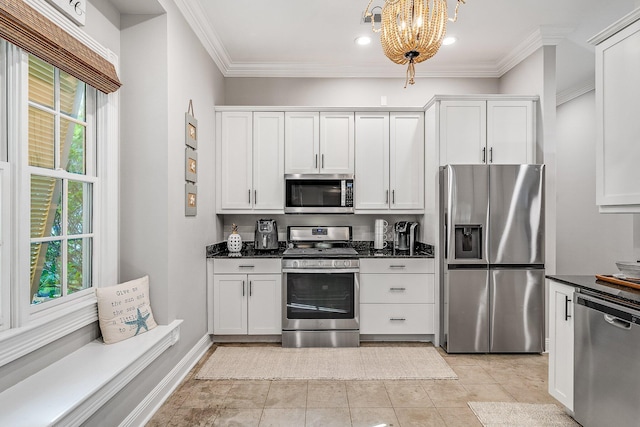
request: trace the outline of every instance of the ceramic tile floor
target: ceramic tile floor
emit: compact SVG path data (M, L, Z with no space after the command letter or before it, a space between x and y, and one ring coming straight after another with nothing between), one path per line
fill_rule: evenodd
M440 353L458 375L459 380L334 381L240 381L196 380L194 377L203 361L216 349L214 345L148 423L147 427L168 426L275 426L370 427L383 425L396 427L419 426L482 426L467 405L467 401L513 401L531 403L558 403L547 392L548 355L448 355L439 348ZM432 345L428 344L394 344L384 345Z

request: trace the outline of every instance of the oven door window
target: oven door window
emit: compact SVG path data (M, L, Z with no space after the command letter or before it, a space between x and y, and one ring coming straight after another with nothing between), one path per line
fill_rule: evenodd
M287 319L351 319L355 317L354 311L355 297L354 273L287 273L286 285L287 289Z
M287 182L286 189L286 203L287 207L338 207L342 206L342 185L340 180L293 180Z

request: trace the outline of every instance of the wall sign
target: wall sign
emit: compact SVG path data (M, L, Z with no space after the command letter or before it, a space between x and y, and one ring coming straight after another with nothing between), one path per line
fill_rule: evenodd
M86 4L87 0L45 0L52 5L79 26L84 26L86 18Z

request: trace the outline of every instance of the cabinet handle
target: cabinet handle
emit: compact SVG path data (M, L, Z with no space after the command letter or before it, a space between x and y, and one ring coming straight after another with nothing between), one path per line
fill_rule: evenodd
M388 205L389 201L389 191L388 189L386 190L385 203L387 203Z
M493 158L492 153L493 149L492 146L489 150L489 163L493 163Z
M393 268L406 268L406 265L391 265L388 267Z
M482 150L482 163L486 163L486 147L483 147Z
M571 316L569 313L569 304L572 300L567 296L565 296L565 321L568 321Z
M318 166L318 156L316 153L315 158L314 168L317 168Z
M321 169L324 169L325 165L324 157L325 157L323 153L321 156Z
M249 281L249 295L251 298L252 294L252 281Z
M243 279L242 284L242 295L244 298L245 294L245 282Z
M238 268L253 268L256 266L252 265L239 265Z
M249 188L248 193L248 202L251 203L251 191Z
M257 202L257 190L254 190L254 204L258 203Z
M393 321L406 321L406 318L391 318L388 320Z
M404 287L392 287L391 286L390 291L404 291L407 289Z
M392 204L395 204L395 190L392 190Z

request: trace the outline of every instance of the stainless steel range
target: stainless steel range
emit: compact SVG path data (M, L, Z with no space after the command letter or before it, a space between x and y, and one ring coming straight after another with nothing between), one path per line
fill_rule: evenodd
M282 347L359 347L359 263L356 250L351 246L352 240L351 227L324 227L290 226L287 231L289 246L283 253L283 320Z

